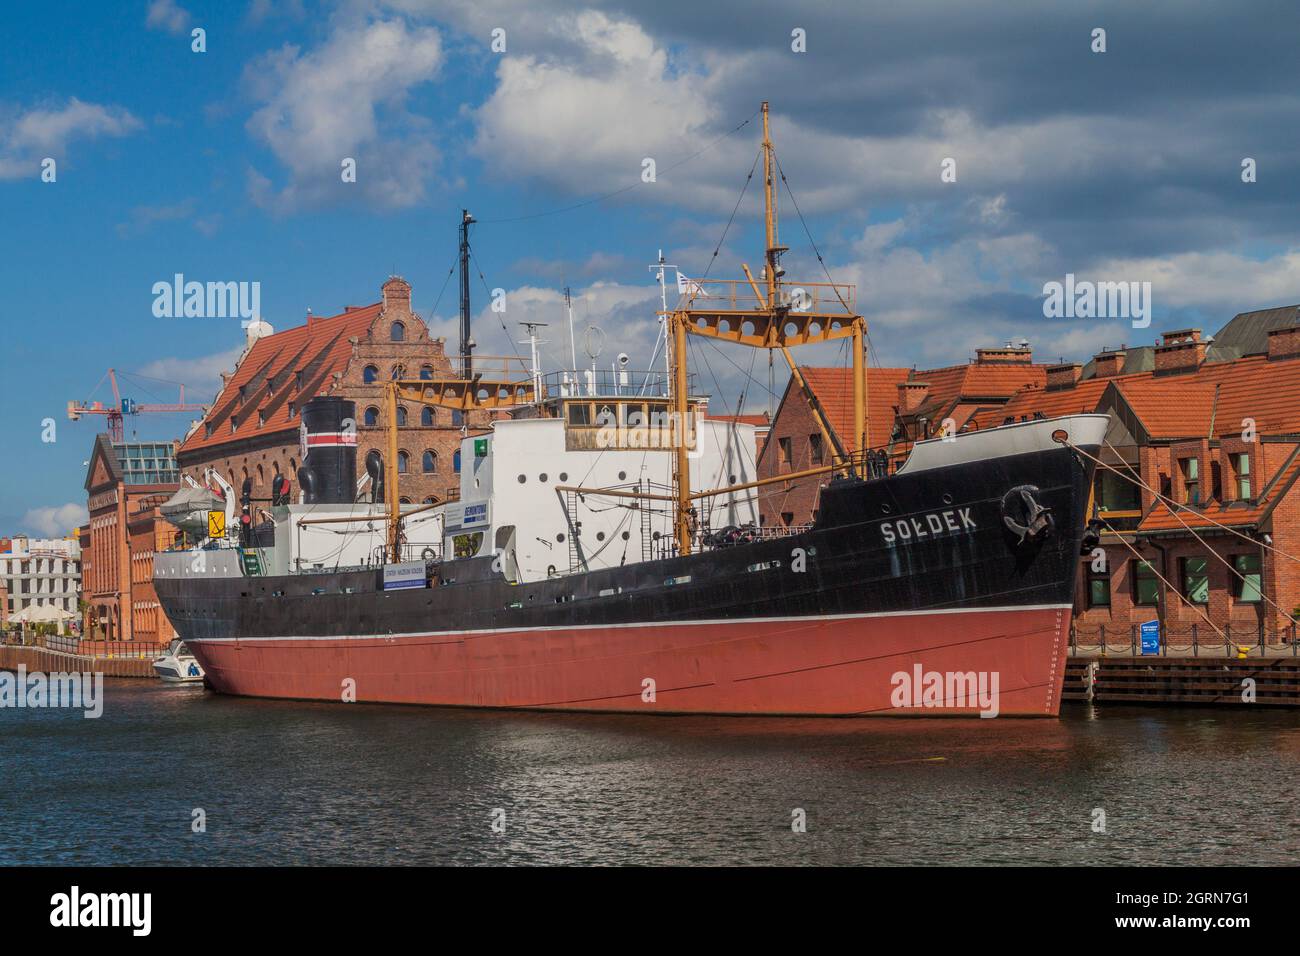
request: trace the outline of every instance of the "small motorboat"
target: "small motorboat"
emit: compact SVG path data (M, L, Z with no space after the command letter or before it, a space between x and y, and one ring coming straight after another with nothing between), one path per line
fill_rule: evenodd
M152 665L155 671L164 682L175 683L201 683L204 678L204 671L195 658L188 650L183 640L177 638L172 641L166 653L153 660Z

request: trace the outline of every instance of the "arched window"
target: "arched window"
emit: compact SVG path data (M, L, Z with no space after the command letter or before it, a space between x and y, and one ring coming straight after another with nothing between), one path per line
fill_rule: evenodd
M421 414L421 424L425 427L432 427L435 421L434 412L434 408L427 406L423 406Z
M433 376L433 369L431 365L422 365L419 376L421 380L430 380Z
M404 474L408 473L409 467L409 454L405 451L399 451L397 459L397 468L398 474Z
M413 503L410 498L405 496L401 496L399 500L399 504L409 505Z
M464 416L462 411L458 409L452 409L452 425L456 427L460 427L464 425Z
M455 451L453 458L453 467L455 473L459 474L461 470L461 453L459 449Z
M396 321L390 326L390 339L394 342L405 342L405 327L403 323Z
M405 377L405 368L400 364L396 364L392 367L391 374L391 380L397 380Z
M424 473L430 474L436 473L437 457L435 452L431 450L426 450L423 455L422 468Z
M373 383L377 380L379 372L378 368L373 365L369 365L364 368L363 375L363 380L365 384L369 384Z
M289 469L291 477L296 477L297 467L295 459L291 457L289 460Z
M423 499L423 504L434 504L437 502L433 496L429 496Z
M257 487L260 488L264 486L265 480L264 467L260 464L258 464L256 470L256 476L257 474L256 483Z
M367 408L364 414L364 424L371 427L378 425L379 408L372 406Z
M405 406L398 406L396 418L397 418L397 426L407 426L407 410Z

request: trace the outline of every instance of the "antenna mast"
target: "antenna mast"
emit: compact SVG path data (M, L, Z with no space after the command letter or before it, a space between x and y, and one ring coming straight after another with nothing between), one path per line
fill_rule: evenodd
M467 210L463 208L460 229L460 352L462 362L462 374L467 379L472 378L472 352L475 344L471 332L469 259L470 252L469 239L469 226L476 221Z

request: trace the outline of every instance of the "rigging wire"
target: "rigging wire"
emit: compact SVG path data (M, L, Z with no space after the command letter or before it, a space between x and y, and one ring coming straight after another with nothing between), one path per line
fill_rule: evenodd
M740 205L747 190L748 186L754 175L758 161L762 154L762 150L760 148L743 185L730 217L724 228L707 266L700 278L702 280L707 277L718 257L720 250L733 223Z

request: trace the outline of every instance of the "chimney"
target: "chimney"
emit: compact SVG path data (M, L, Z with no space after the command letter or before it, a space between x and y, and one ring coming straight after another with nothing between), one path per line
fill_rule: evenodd
M390 276L381 288L383 304L383 311L410 312L411 286L407 281L398 276Z
M1157 375L1195 371L1205 360L1206 345L1201 339L1201 330L1191 328L1163 333L1161 343L1155 348L1155 368L1153 372Z
M1122 348L1117 350L1104 350L1096 354L1093 359L1096 378L1105 378L1117 376L1121 373L1126 355L1126 350Z
M1004 348L981 348L976 350L976 365L1032 365L1032 350L1024 340L1019 346L1010 343Z
M1300 356L1300 324L1274 329L1268 332L1268 349L1267 354L1270 361Z
M1065 363L1049 366L1046 370L1046 379L1045 386L1046 390L1063 390L1073 388L1079 380L1081 371L1080 363Z
M900 414L907 414L918 408L924 403L929 387L929 383L918 381L906 381L898 384L898 402Z

